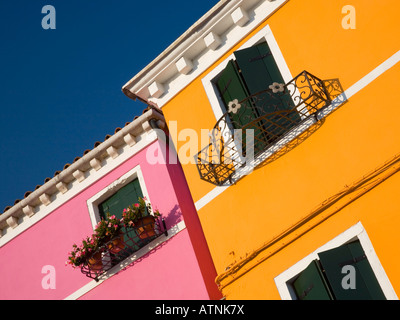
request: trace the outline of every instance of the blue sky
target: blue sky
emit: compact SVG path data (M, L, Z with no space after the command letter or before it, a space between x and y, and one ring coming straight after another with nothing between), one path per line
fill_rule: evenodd
M16 199L22 199L26 191L33 191L37 185L42 185L47 177L52 178L57 170L61 170L66 163L71 163L75 157L82 156L85 149L92 149L96 141L103 141L107 134L113 134L114 130L139 115L146 105L129 99L121 91L122 86L150 62L219 1L207 1L162 1L158 0L148 1L124 0L114 1L94 0L49 0L45 1L31 0L0 0L0 98L1 116L0 120L1 134L0 175L1 179L0 214L7 205L13 205ZM56 11L56 30L43 30L41 23L43 18L42 9L44 5L53 5Z

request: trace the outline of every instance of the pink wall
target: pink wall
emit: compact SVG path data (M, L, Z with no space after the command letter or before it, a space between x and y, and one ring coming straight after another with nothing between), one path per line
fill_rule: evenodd
M102 299L106 300L119 299L142 299L155 300L159 299L168 300L203 299L208 299L208 295L202 279L201 275L186 229L179 233L170 239L159 248L155 249L133 264L133 267L127 269L106 281L86 294L80 299Z
M67 202L27 230L0 248L0 273L2 277L0 289L0 299L62 299L68 296L92 280L81 273L79 268L75 269L64 265L73 243L78 243L86 236L93 232L86 202L90 198L137 165L140 164L145 183L153 206L159 209L166 221L168 229L183 219L177 193L182 186L172 186L177 175L182 175L179 165L147 164L144 149ZM83 298L104 298L111 299L110 291L120 298L134 299L139 298L138 292L145 298L160 298L175 297L201 299L209 299L187 230L184 230L130 268L107 280ZM56 274L56 289L42 289L42 280L46 275L41 272L44 265L54 266ZM144 274L151 274L151 285L147 286ZM141 288L139 292L133 288Z

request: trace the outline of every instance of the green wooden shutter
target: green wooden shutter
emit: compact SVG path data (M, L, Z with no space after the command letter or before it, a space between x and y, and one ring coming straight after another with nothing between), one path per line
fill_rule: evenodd
M237 99L239 103L250 95L241 77L234 61L230 60L225 68L220 75L216 83L218 89L227 111L229 102ZM249 105L244 105L239 109L237 113L230 112L229 115L234 129L243 129L242 134L242 148L243 154L245 154L246 146L246 129L254 129L254 153L256 154L263 149L265 142L265 138L262 130L259 129L259 123L253 122L258 116L254 111L251 102L245 102Z
M269 86L275 82L280 83L284 83L284 81L277 64L271 52L267 43L264 42L255 46L234 52L242 76L250 94L256 94L269 88ZM294 103L288 91L283 94L281 93L271 94L270 92L257 95L256 108L260 114L266 114L280 110L288 110L279 116L271 116L264 123L265 129L271 133L273 140L280 136L296 124L301 121L299 114L294 108Z
M339 247L318 254L322 265L325 271L328 280L336 299L341 300L384 300L385 297L373 271L359 241L355 241ZM342 285L342 280L347 274L341 272L344 265L352 265L355 269L355 289L344 289Z
M134 180L126 185L120 189L113 195L103 202L98 206L100 215L101 218L105 218L107 213L110 213L110 215L115 215L118 219L122 218L123 209L133 204L138 202L138 198L143 196L138 179L134 179ZM130 249L126 248L117 255L122 259L127 257L141 247L140 239L135 237L136 241L132 241L131 238L135 234L131 233L129 234L131 235L125 234L124 241L130 245Z
M234 61L230 60L225 68L222 72L216 83L221 97L224 102L227 111L228 111L228 103L236 98L239 102L249 96L249 94L241 78L237 69ZM243 110L239 109L239 110L236 114L232 113L229 114L233 122L234 129L240 129L243 125L247 125L248 119L254 119L255 115L250 110L242 108ZM247 117L241 115L244 111Z
M247 87L250 94L255 94L261 91L268 89L271 84L275 82L280 83L284 83L284 80L280 72L277 64L269 48L268 44L264 42L255 46L234 52L235 57ZM274 111L274 106L276 106L278 110L284 110L291 109L294 105L292 100L288 94L279 97L275 94L272 98L270 95L263 95L263 99L268 99L268 103L263 103L263 107L266 109L265 112L270 112Z
M128 207L128 206L138 202L138 197L143 197L143 196L138 179L136 179L131 182L119 190L113 195L99 205L99 212L101 217L105 218L106 214L109 213L116 216L118 219L122 218L122 213L124 208Z
M314 260L309 264L305 270L301 272L297 279L294 281L292 285L299 300L331 300L332 298L327 285L323 277L322 272L319 266L318 261Z
M284 83L283 78L275 61L273 56L270 51L268 44L264 42L258 45L241 50L235 51L234 54L239 67L250 94L254 94L267 89L273 82Z

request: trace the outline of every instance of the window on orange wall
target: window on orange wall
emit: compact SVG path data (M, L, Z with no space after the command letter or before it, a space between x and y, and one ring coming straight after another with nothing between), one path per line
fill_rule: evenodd
M265 144L273 142L301 120L301 118L297 112L292 112L284 117L275 113L276 111L291 110L295 107L288 90L283 88L277 92L271 92L270 87L273 83L283 85L284 81L277 64L266 42L262 42L251 47L234 52L234 59L229 60L225 68L213 81L217 88L218 92L230 119L233 129L254 129L255 153L263 151ZM240 108L235 112L228 112L236 107L231 103L240 103Z
M382 300L386 299L372 268L359 241L357 240L336 248L318 253L319 259L314 260L293 280L288 283L293 289L298 299L303 300Z

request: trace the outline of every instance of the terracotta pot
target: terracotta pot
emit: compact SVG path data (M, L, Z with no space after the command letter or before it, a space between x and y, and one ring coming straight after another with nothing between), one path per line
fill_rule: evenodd
M138 235L140 239L146 239L155 235L156 235L155 228L155 220L154 216L149 215L138 220L135 224L135 228Z
M91 270L101 270L103 267L102 261L102 257L101 252L96 252L88 261L88 265Z
M125 235L121 234L108 243L107 246L109 250L112 254L115 254L119 252L125 248L124 237L124 236Z

